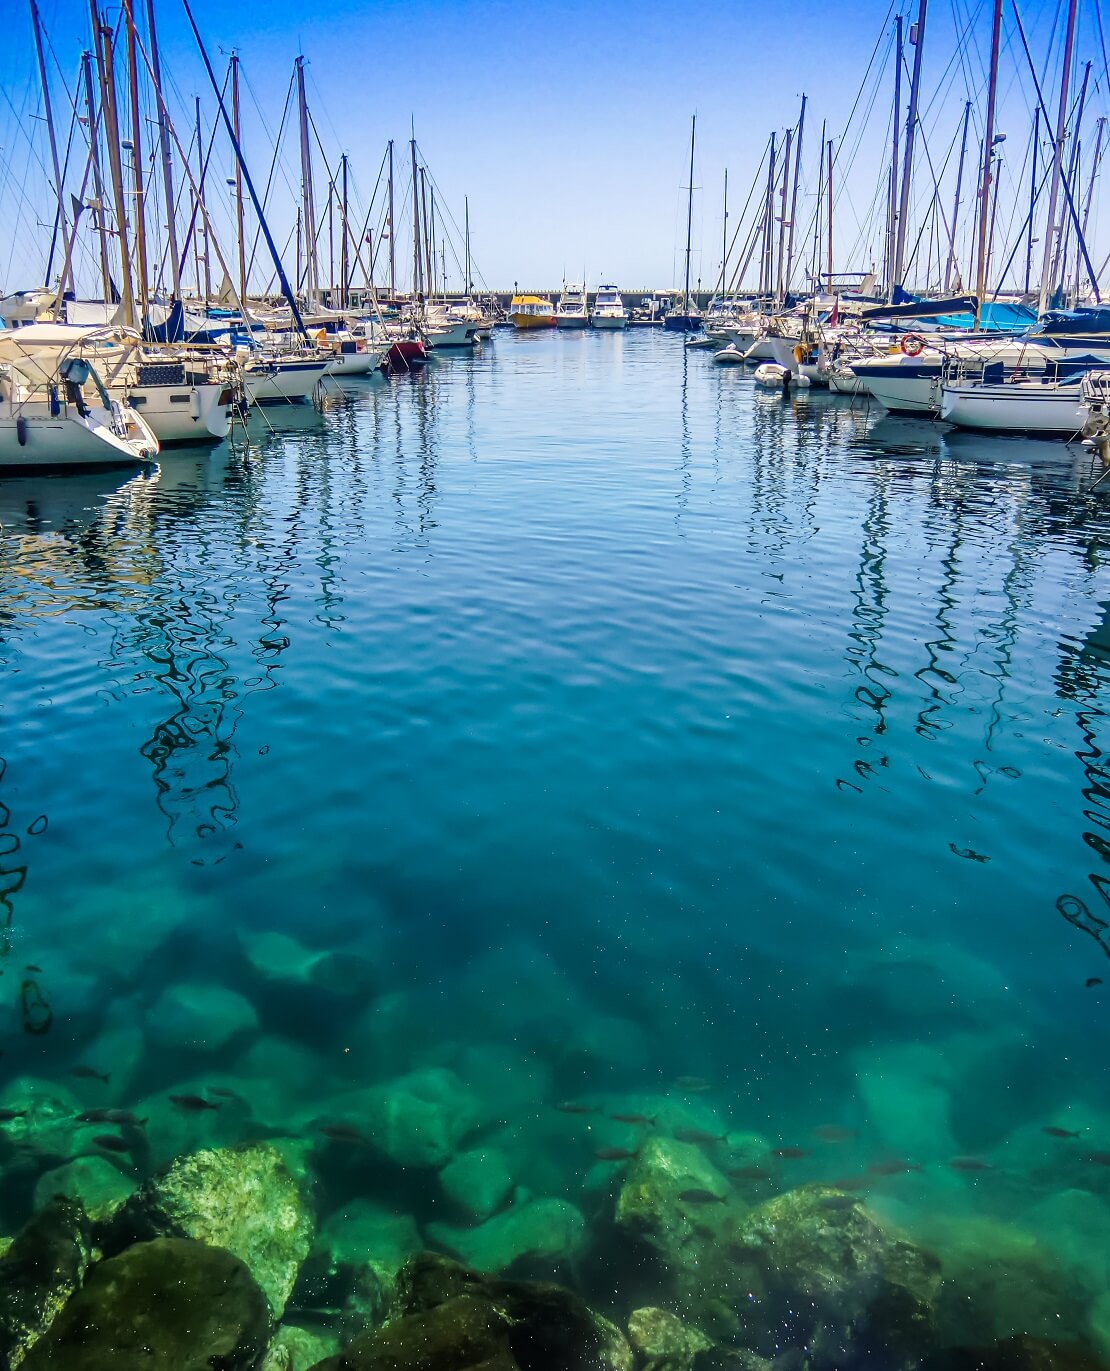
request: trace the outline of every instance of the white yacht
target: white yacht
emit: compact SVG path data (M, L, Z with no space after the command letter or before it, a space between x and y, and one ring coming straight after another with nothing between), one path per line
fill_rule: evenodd
M617 288L611 285L601 285L597 290L590 319L592 326L601 329L626 329L629 319L629 313Z
M585 286L581 282L565 285L556 307L556 326L560 329L585 329L590 323Z

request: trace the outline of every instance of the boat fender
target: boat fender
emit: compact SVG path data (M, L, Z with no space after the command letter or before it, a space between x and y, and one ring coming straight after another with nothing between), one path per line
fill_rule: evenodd
M911 357L917 357L923 350L926 342L917 334L908 333L900 339L900 349L902 354Z
M61 404L56 386L53 385L49 387L49 412L52 417L58 417L61 411Z
M200 394L197 388L193 387L190 392L189 403L189 409L190 415L193 420L199 420L201 416L201 399Z
M806 363L810 360L810 356L811 348L799 342L793 349L793 356L796 363L800 365Z
M26 446L28 438L28 430L27 421L24 416L18 416L16 422L16 430L18 442L21 447Z

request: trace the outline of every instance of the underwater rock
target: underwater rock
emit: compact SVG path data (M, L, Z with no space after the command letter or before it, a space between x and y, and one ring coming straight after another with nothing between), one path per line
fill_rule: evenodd
M237 931L237 938L245 959L260 976L267 979L305 981L324 953L311 950L294 938L282 932L271 930L260 931L246 929Z
M146 1030L151 1044L160 1049L217 1052L236 1037L257 1031L258 1021L254 1008L245 997L215 982L188 982L168 987L149 1010L146 1019Z
M24 1364L25 1357L51 1326L83 1280L91 1258L89 1222L80 1203L61 1196L50 1201L23 1228L0 1260L0 1365L10 1371Z
M7 1082L0 1093L0 1107L14 1112L16 1116L0 1124L0 1146L5 1144L46 1157L68 1158L80 1149L79 1139L86 1129L76 1122L76 1116L83 1107L74 1093L66 1086L58 1082L23 1076Z
M557 1285L489 1279L437 1254L422 1253L407 1264L398 1278L399 1317L356 1340L340 1354L319 1366L321 1371L486 1371L632 1371L632 1353L619 1329L590 1310L579 1297Z
M656 1307L645 1307L632 1312L627 1320L629 1342L641 1361L642 1371L691 1371L695 1355L712 1347L711 1341L696 1329L688 1327L672 1313Z
M511 1192L513 1179L503 1155L495 1149L486 1148L458 1154L439 1174L440 1183L445 1193L463 1210L479 1220L487 1219L503 1205Z
M86 1284L70 1299L46 1336L34 1346L25 1363L26 1371L55 1371L64 1367L82 1371L213 1371L247 1371L257 1365L270 1335L268 1302L244 1264L229 1252L186 1239L164 1238L134 1245L93 1267Z
M54 1196L65 1196L79 1201L92 1222L100 1223L110 1219L131 1196L136 1187L106 1158L98 1156L83 1156L41 1175L35 1187L34 1202L36 1210L43 1208Z
M669 1267L680 1270L690 1257L697 1265L697 1252L707 1238L723 1240L740 1211L731 1199L730 1184L699 1146L670 1137L652 1135L629 1166L617 1198L615 1223L626 1233L652 1247Z
M460 1228L440 1223L428 1224L427 1233L430 1238L456 1255L479 1272L493 1273L505 1271L522 1258L533 1257L561 1259L575 1255L584 1242L586 1227L582 1214L567 1201L554 1198L533 1199L499 1213L475 1228Z
M225 1249L243 1261L265 1294L275 1318L279 1318L313 1241L315 1222L305 1182L293 1173L278 1147L268 1144L248 1144L234 1148L203 1150L174 1162L167 1171L146 1181L116 1219L117 1229L140 1239L160 1235L190 1238Z
M795 1371L794 1363L788 1359L778 1358L772 1361L746 1349L714 1347L694 1354L690 1371ZM799 1361L797 1371L802 1371L805 1362Z
M329 1215L316 1238L315 1251L326 1253L333 1268L345 1264L355 1267L369 1266L387 1287L391 1287L399 1269L409 1257L422 1249L423 1245L416 1223L409 1214L400 1214L365 1199L356 1199Z
M339 1343L338 1337L324 1328L309 1328L293 1324L283 1324L277 1331L263 1360L259 1371L306 1371L337 1351Z
M377 1146L397 1164L406 1167L441 1167L452 1157L460 1142L480 1121L483 1113L478 1098L466 1088L452 1071L437 1067L411 1073L373 1088L363 1094L363 1125Z
M967 1347L947 1348L923 1366L921 1371L1107 1371L1107 1363L1101 1360L1088 1348L1080 1344L1017 1335L987 1347L971 1348Z
M806 1347L812 1367L834 1367L855 1361L865 1364L868 1357L889 1369L914 1366L935 1342L934 1307L941 1276L939 1262L900 1235L882 1229L857 1201L825 1185L807 1185L772 1198L745 1217L728 1243L728 1257L742 1286L752 1293L744 1318L744 1341L762 1354L774 1355L786 1344Z

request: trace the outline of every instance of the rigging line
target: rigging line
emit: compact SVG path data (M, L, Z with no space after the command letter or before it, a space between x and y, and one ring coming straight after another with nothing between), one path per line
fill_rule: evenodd
M193 234L196 229L196 224L199 208L199 201L194 197L192 211L179 255L183 263L187 260ZM207 179L209 167L219 127L219 122L214 120L208 147L201 170L199 185L204 185ZM223 87L220 92L220 100L226 94L230 73L230 66ZM182 195L185 189L183 184L182 189Z
M274 141L274 152L262 198L263 210L267 208L280 149L295 83L295 70L291 75L277 137ZM256 224L255 231L245 275L248 280L253 269L261 232L260 225ZM240 62L240 75L242 76L242 66Z

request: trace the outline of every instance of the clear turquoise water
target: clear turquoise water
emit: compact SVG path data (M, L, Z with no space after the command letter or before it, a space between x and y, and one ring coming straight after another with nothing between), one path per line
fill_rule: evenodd
M36 1089L85 1106L107 1099L154 1115L138 1170L202 1142L312 1129L359 1087L429 1065L448 1065L480 1099L520 1186L590 1208L592 1147L629 1142L628 1126L553 1112L563 1097L646 1108L688 1074L710 1083L690 1106L710 1123L806 1150L791 1179L836 1178L896 1158L924 1169L870 1181L874 1210L943 1253L1034 1239L1087 1293L1082 1332L1108 1342L1110 1169L1088 1158L1110 1144L1106 1031L1110 975L1105 699L1110 671L1110 504L1093 494L1091 457L1062 445L950 435L818 392L784 400L663 335L499 336L476 357L441 357L421 378L351 383L325 410L264 420L213 452L166 453L159 471L0 480L0 812L10 946L4 962L0 1104L17 1107ZM0 1232L24 1218L35 1173L82 1144L67 1135L52 1156L0 1143ZM213 999L211 1022L239 1028L215 1047L182 1031L164 992L189 984L243 996L254 1022ZM251 1102L199 1115L157 1114L166 1094L224 1082ZM432 1185L399 1199L422 1225L439 1216ZM276 931L300 943L277 970L256 936ZM375 1183L344 1175L325 1186L325 1206ZM113 1074L110 1088L67 1075L79 1062ZM992 1170L954 1173L947 1162L970 1154ZM852 1133L838 1144L812 1138L822 1124ZM1046 1124L1081 1130L1081 1139L1051 1139ZM310 958L343 953L309 975Z

